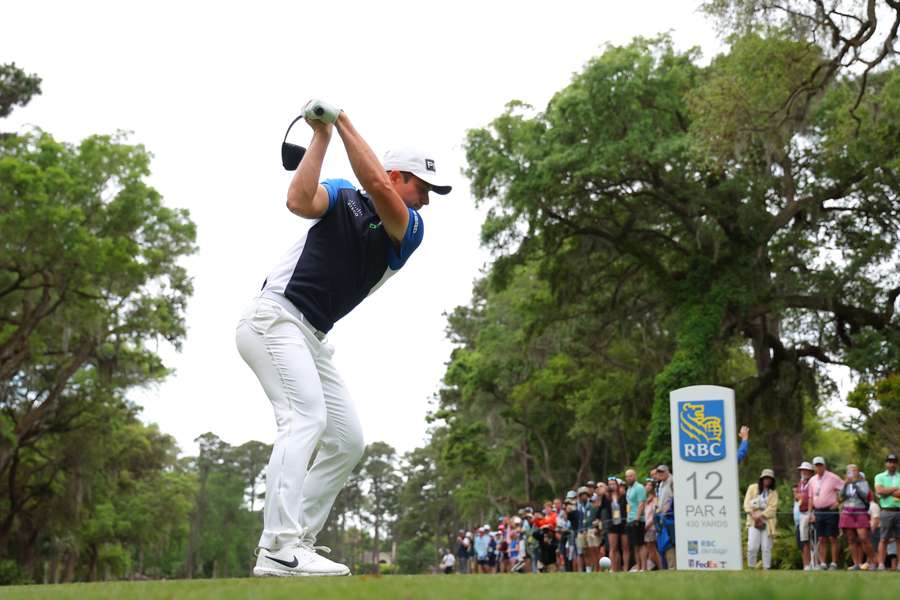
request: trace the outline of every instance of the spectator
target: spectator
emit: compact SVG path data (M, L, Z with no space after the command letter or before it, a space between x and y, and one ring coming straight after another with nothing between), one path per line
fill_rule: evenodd
M504 525L499 525L499 537L497 549L497 572L507 573L509 569L509 544L507 534Z
M524 549L518 530L511 530L510 535L509 548L510 572L521 572L524 565Z
M886 470L875 477L875 491L879 499L880 515L879 570L885 570L890 564L887 558L889 554L888 549L889 545L893 543L896 552L897 543L900 538L900 475L897 471L897 456L891 452L885 459Z
M810 522L815 524L819 547L820 569L836 570L839 552L838 533L839 518L838 516L839 494L845 485L839 476L827 470L825 461L823 457L819 456L813 459L813 464L816 474L811 477L808 489L813 511ZM826 562L827 550L825 546L830 543L831 549L831 561L830 565Z
M742 439L737 450L737 462L740 463L746 458L749 448L749 426L744 425L740 428L738 436Z
M488 552L488 572L493 573L497 572L499 569L499 563L498 559L499 553L500 531L497 532L489 533Z
M579 572L586 570L585 565L585 558L589 557L588 538L588 534L595 515L595 510L590 500L591 492L589 487L583 486L578 489L577 501L570 519L575 536L575 570Z
M572 570L572 563L571 558L574 554L570 552L570 547L574 546L568 514L570 507L575 508L567 501L557 516L557 524L556 535L558 542L557 555L558 571L568 572Z
M653 478L647 478L644 483L646 498L644 504L644 545L642 546L643 556L640 558L642 567L647 570L650 570L649 562L652 561L654 568L661 568L661 561L656 547L657 535L655 518L656 512L656 498L655 491L656 483Z
M477 571L483 574L489 572L488 550L489 542L489 533L487 527L483 526L479 528L473 544L475 557L477 565Z
M593 511L593 518L588 534L587 540L588 546L588 555L586 561L586 567L591 571L595 570L598 566L599 559L604 555L605 539L606 533L604 525L608 520L609 516L609 501L606 494L607 489L605 484L599 482L595 488L595 492L592 498L591 504Z
M797 543L801 551L803 566L804 570L810 570L812 566L811 561L809 539L811 507L809 499L809 492L808 488L810 479L814 471L813 466L804 460L798 468L800 479L798 483L794 488L795 508L797 513L795 526Z
M747 554L749 567L755 567L760 549L762 549L762 556L763 568L767 570L771 568L771 553L774 537L776 533L776 518L778 506L778 496L775 486L774 472L770 469L764 469L761 474L758 483L752 484L748 487L744 501L744 510L747 514L748 540Z
M448 549L445 549L443 557L441 563L441 568L445 574L452 574L454 571L455 558L452 552Z
M656 489L657 505L656 512L657 534L657 548L663 563L662 568L671 569L676 569L674 510L674 491L668 465L659 465L656 470L657 485Z
M850 463L847 467L847 475L844 486L840 495L842 502L839 525L849 544L853 564L848 570L867 570L870 562L875 564L875 557L869 533L870 521L868 510L870 499L872 495L867 482L856 465ZM865 553L866 561L862 560Z
M556 572L556 557L557 543L554 535L550 528L549 524L544 524L538 529L534 531L533 535L539 544L539 551L540 557L539 570L542 572Z
M625 536L625 520L626 498L615 477L609 477L607 485L608 489L607 494L610 504L610 518L606 527L608 544L609 556L612 562L611 570L615 572L621 569L622 550L626 548L627 540Z
M634 570L643 571L645 566L641 563L640 556L642 550L644 534L644 522L643 505L646 498L646 493L643 485L637 481L636 474L633 469L628 469L625 474L625 478L627 486L626 498L627 502L627 511L625 545L623 546L624 570L630 571L631 555L633 551L635 558Z

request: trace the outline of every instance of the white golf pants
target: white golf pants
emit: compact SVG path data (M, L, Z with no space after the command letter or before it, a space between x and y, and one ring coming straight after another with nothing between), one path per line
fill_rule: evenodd
M755 567L757 563L758 555L761 548L762 554L762 561L764 569L771 569L771 563L773 540L769 534L768 529L757 529L751 526L748 530L748 546L747 550L748 566Z
M316 337L312 328L302 321L299 313L261 294L244 311L237 326L236 340L239 353L255 373L273 406L277 427L277 434L266 472L266 490L264 510L264 528L259 545L272 551L302 540L312 543L324 525L336 497L365 450L361 427L355 408L344 384L332 362L333 347ZM307 468L314 453L316 457L312 466Z

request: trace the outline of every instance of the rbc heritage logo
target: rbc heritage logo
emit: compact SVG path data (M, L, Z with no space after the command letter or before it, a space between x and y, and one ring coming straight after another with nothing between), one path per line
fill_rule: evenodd
M679 403L679 441L680 455L683 460L691 462L711 462L725 458L725 447L723 436L725 430L724 415L724 400L706 400L704 401L688 401Z
M693 555L697 555L699 552L699 545L698 541L694 540L688 540L687 546L688 554Z

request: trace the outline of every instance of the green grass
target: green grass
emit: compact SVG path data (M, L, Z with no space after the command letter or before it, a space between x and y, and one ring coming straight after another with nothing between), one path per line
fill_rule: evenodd
M359 600L388 598L465 600L486 598L492 600L526 600L638 598L654 600L745 598L755 600L790 598L819 600L864 598L868 600L900 597L900 573L794 572L744 571L737 573L686 573L672 572L637 574L575 574L460 576L362 576L343 578L249 579L136 582L120 582L0 588L0 596L6 600L26 598L82 599L86 598L145 599L274 599Z

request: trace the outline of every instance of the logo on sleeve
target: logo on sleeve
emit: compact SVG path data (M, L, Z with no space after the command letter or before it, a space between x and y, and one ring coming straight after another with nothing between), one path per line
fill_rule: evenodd
M427 171L436 172L435 164L434 160L426 158L425 161L425 166Z
M412 235L415 236L418 230L419 226L419 219L418 215L414 212L413 213L413 222Z

